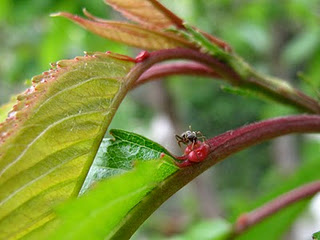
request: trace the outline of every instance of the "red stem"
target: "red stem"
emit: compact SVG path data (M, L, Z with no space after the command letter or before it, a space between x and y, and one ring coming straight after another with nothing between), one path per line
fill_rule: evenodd
M133 81L135 81L140 78L140 76L156 63L162 62L167 60L180 59L189 60L197 62L202 64L212 69L226 80L235 85L239 85L241 80L240 76L232 69L224 63L218 60L211 56L200 52L196 50L184 48L177 48L173 49L166 49L155 51L150 53L150 56L143 61L136 64L136 66L132 68L127 77ZM134 82L129 85L130 89L134 84Z
M223 79L233 84L231 85L249 88L253 88L262 93L273 98L280 102L291 105L308 112L315 113L320 113L320 105L318 102L299 91L295 89L291 89L292 93L288 95L284 93L281 89L274 88L274 86L265 84L261 84L258 80L254 81L250 81L250 79L242 79L231 67L215 58L214 57L200 52L196 50L184 48L178 48L174 49L167 49L151 52L149 57L138 63L131 70L127 77L129 79L128 88L136 87L139 83L138 81L135 86L135 81L141 77L141 75L155 64L166 60L179 59L190 60L202 64L211 69ZM174 72L174 70L169 70L169 66L166 70Z
M217 136L207 141L210 147L210 151L214 159L223 159L231 154L253 145L279 136L284 135L291 133L309 133L320 132L320 115L295 115L297 116L292 116L276 118L263 121L251 124L240 128L235 130L232 130Z
M320 115L299 115L295 116L290 116L281 118L277 118L251 124L229 132L222 134L207 141L210 146L210 153L206 160L188 167L182 168L173 175L165 180L156 191L151 191L144 203L149 207L145 209L145 205L139 205L131 211L131 215L126 219L126 223L122 226L114 237L116 239L128 239L141 224L166 200L189 182L191 181L203 172L228 156L258 143L279 136L292 133L313 132L320 132ZM140 214L142 210L145 214Z
M199 75L203 76L219 78L220 76L210 68L202 64L200 64L195 62L191 62L189 63L172 63L156 65L152 67L142 74L133 87L136 87L149 81L152 80L172 75L179 75L177 74L186 75L195 75L199 76Z
M320 191L320 181L316 181L302 186L284 194L271 201L267 203L263 206L252 211L244 214L239 217L234 227L234 235L239 235L250 227L258 223L271 215L288 206L303 199L311 197Z

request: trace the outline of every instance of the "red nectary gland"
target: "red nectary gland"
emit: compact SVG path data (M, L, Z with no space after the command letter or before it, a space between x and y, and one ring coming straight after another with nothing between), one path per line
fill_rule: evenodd
M143 51L141 52L136 56L135 61L136 63L141 62L145 59L149 57L150 55L151 54L147 51Z
M205 160L209 153L209 146L205 143L198 141L196 142L198 143L188 145L186 149L185 150L185 155L187 156L187 160L191 161L192 162L200 162L204 160Z

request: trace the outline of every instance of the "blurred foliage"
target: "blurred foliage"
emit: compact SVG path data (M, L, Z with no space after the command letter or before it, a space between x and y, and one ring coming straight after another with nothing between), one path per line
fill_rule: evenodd
M179 236L175 236L167 239L174 240L191 240L195 239L210 240L222 240L227 239L227 236L231 234L230 233L232 229L231 224L221 219L216 219L214 220L200 221L193 226L185 233Z
M72 58L79 55L83 55L83 51L112 51L125 54L128 54L128 47L106 40L87 32L65 19L50 18L49 14L59 11L66 11L81 15L84 7L98 15L108 18L113 18L114 13L101 1L91 1L79 0L81 1L45 0L41 1L35 0L17 1L4 0L0 2L0 57L6 61L0 61L0 103L5 103L8 99L8 95L19 92L26 87L21 86L25 80L46 70L50 67L49 63L57 61L61 59Z
M290 79L291 83L312 96L317 96L317 91L320 87L320 5L319 0L292 0L284 1L268 0L246 1L217 0L213 1L197 0L163 0L164 5L168 7L189 23L225 40L242 56L260 71ZM84 30L65 19L50 18L48 14L59 11L66 11L76 14L82 15L81 10L84 7L97 16L108 19L121 19L123 18L100 0L89 1L35 0L16 1L2 0L0 4L0 85L0 103L8 102L11 94L15 94L23 89L23 82L42 71L48 70L50 62L81 55L83 51L111 51L132 56L137 52L126 46L103 39ZM221 91L221 82L203 77L171 77L165 85L173 99L173 107L178 118L185 129L191 124L194 129L202 131L206 136L210 137L236 127L266 118L296 113L294 109L271 102L266 102L248 97L234 95ZM235 155L215 167L214 176L219 193L218 197L226 216L243 211L282 177L273 165L270 150L270 143L264 143ZM144 96L147 86L142 86L124 100L111 126L139 132L146 132L156 111ZM177 227L176 232L184 231L188 224L198 220L193 207L197 202L196 197L191 194L190 203L180 199L176 200L178 207L190 215L183 227ZM167 213L158 213L145 224L143 232L139 232L136 236L149 236L153 226L150 222L170 222L172 217L161 218ZM301 139L299 147L303 161L318 156L319 144L315 143L317 147L306 150L307 146ZM303 78L297 77L297 72L303 72Z
M303 159L305 160L294 174L290 176L280 176L277 168L273 168L267 172L261 182L259 187L264 190L261 197L252 204L248 204L249 200L241 207L233 210L234 219L240 215L244 210L249 211L263 205L263 203L270 201L278 196L291 190L297 187L319 179L320 157L317 153L317 149L320 149L320 144L311 139L305 141L307 143L302 151ZM282 239L284 234L286 233L288 229L298 216L305 210L308 203L309 203L309 199L305 199L289 206L268 218L251 229L250 229L242 235L235 239L244 239L242 240L251 239ZM268 234L265 234L266 229L268 229Z

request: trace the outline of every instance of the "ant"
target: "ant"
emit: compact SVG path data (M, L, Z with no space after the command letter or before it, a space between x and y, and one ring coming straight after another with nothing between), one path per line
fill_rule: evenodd
M192 131L191 126L189 126L189 130L188 130L180 135L175 135L177 142L181 148L181 143L185 144L187 146L184 152L184 156L180 157L176 157L177 161L175 162L177 166L181 167L179 168L185 167L201 162L205 159L206 159L210 151L210 149L209 145L204 142L198 141L199 137L205 141L206 139L204 135L199 131Z
M198 141L198 138L200 138L204 140L206 139L204 135L199 131L192 131L191 126L189 126L189 130L186 131L179 136L180 135L175 135L175 137L179 146L180 147L181 147L181 143L188 145L190 143L192 143L192 150L194 146Z

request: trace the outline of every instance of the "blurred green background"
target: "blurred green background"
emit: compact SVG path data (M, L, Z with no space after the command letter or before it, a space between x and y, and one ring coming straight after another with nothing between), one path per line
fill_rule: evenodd
M189 23L225 40L244 58L262 72L282 77L311 96L319 98L320 80L320 0L289 0L285 1L265 0L250 1L236 0L163 0L163 4L183 18ZM183 189L162 206L143 226L135 235L134 239L158 239L169 238L180 239L179 235L191 229L205 219L214 219L218 217L234 220L240 213L249 209L274 191L282 192L281 186L291 181L291 187L301 184L307 177L297 178L297 172L303 176L310 176L310 171L319 158L320 146L316 136L285 137L250 148L229 158L204 174ZM181 152L174 141L174 135L183 132L191 125L194 130L199 130L209 138L223 132L252 122L271 117L297 113L295 109L249 96L233 95L222 90L221 86L226 86L224 82L198 77L174 76L165 80L149 83L131 92L124 101L116 115L111 128L120 128L142 134L155 140L177 153ZM69 21L61 18L50 18L48 14L59 11L65 11L81 15L84 7L93 14L106 19L123 20L122 16L104 4L102 0L85 1L41 0L0 0L0 104L8 103L10 96L20 92L29 84L32 77L48 69L50 63L62 59L83 55L83 51L111 51L135 57L139 50L104 39L87 32ZM299 234L287 227L278 231L275 239L300 239ZM292 223L304 207L295 209L295 215L289 215L281 222ZM186 233L183 239L194 239ZM298 77L297 72L301 72L303 77Z

